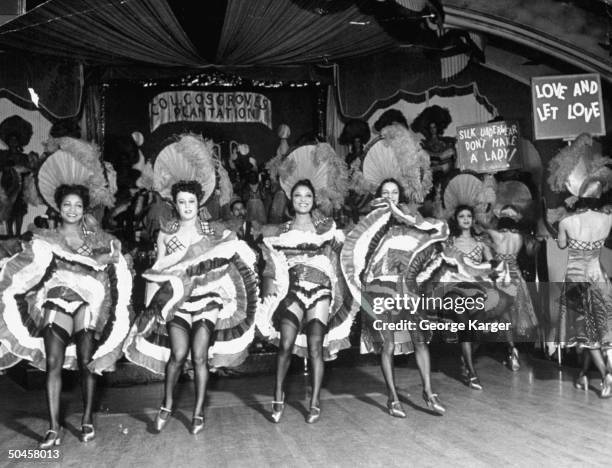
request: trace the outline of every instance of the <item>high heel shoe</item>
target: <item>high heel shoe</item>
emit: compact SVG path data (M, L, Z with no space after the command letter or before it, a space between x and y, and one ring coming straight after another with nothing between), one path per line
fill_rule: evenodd
M468 373L467 378L467 386L475 390L483 390L483 387L480 381L478 376L474 374Z
M319 407L313 405L313 406L310 407L310 412L306 418L306 423L311 424L315 423L319 420L321 411Z
M581 372L580 372L574 381L574 387L579 390L588 390L589 386L589 383L587 375L586 375Z
M196 435L201 432L204 428L204 417L202 416L193 416L192 421L191 434Z
M93 425L94 424L82 424L81 429L80 441L85 443L90 441L94 439L95 437L95 429Z
M156 417L155 422L155 428L157 432L161 432L165 426L168 422L172 411L162 406L159 410Z
M602 389L600 394L600 398L608 398L612 397L612 374L608 372L602 382Z
M49 449L54 446L58 446L61 444L61 440L63 431L63 429L61 428L57 430L48 430L45 434L43 441L39 445L39 449Z
M440 401L437 394L432 393L429 397L424 390L422 395L425 402L430 410L442 415L447 411Z
M520 366L518 350L516 348L512 348L512 350L509 356L508 360L508 364L509 368L512 372L516 372L520 370Z
M283 392L281 401L273 401L272 404L272 409L271 418L274 423L278 423L280 420L284 411L285 407L285 395ZM276 409L276 407L280 407L280 409Z
M408 416L407 415L402 406L400 402L401 401L393 401L389 400L387 404L388 411L391 416L399 418L405 418Z

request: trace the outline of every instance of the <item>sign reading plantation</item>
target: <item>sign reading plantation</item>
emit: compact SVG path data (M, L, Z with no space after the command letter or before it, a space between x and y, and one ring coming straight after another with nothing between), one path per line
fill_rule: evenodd
M457 148L459 169L463 171L473 171L479 173L489 173L522 168L522 162L520 152L520 133L518 123L513 121L502 121L493 123L466 125L457 128Z
M555 139L559 138L572 139L584 132L595 136L605 134L605 126L600 78L599 74L581 74L579 75L571 75L540 77L534 77L531 82L533 111L534 131L536 139Z
M272 108L270 100L265 96L259 93L238 91L232 92L186 91L170 91L155 95L149 104L150 129L151 133L162 124L185 121L193 122L232 123L242 122L249 123L260 123L272 128Z

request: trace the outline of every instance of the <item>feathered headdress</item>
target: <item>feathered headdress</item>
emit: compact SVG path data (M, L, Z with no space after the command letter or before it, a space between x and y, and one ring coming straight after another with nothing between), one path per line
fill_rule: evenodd
M316 192L317 204L320 210L327 215L331 214L332 209L338 209L343 205L345 197L348 191L348 169L346 163L337 155L329 144L325 143L302 146L290 152L278 168L280 184L288 198L292 197L290 192L297 181L305 179L310 180Z
M54 199L56 189L63 184L75 184L82 185L88 188L92 207L102 206L111 208L115 202L116 187L111 187L101 161L99 148L92 143L69 137L56 138L55 140L59 148L45 160L38 171L37 182L40 193L46 203L55 210L59 211Z
M204 194L200 204L204 204L214 191L216 182L215 171L215 166L212 155L212 142L204 140L201 136L193 134L184 134L179 136L177 141L165 147L158 155L155 161L153 170L154 174L154 188L162 197L171 199L171 186L180 181L196 181L201 184Z
M374 193L382 181L389 178L394 178L400 182L409 201L418 203L422 202L432 187L432 176L429 156L420 145L416 136L412 131L399 124L391 124L382 129L380 138L371 143L366 150L366 155L363 166L363 182L354 187L359 192L367 191Z
M466 205L473 208L476 221L483 225L488 224L493 215L493 210L496 200L496 191L497 185L494 177L488 175L483 182L477 177L471 174L459 174L450 180L445 189L443 197L445 210L444 213L445 217L450 218L454 215L455 210L462 205Z
M598 198L612 187L612 170L606 166L612 164L612 159L596 153L594 149L592 137L587 134L581 134L571 145L563 148L549 163L549 174L548 182L552 191L557 192L569 191L573 196L565 200L570 206L574 204L578 197L591 198Z

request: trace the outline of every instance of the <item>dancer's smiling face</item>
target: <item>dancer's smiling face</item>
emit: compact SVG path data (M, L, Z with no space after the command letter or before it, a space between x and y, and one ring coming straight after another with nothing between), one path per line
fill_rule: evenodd
M384 198L389 200L395 204L398 204L400 195L399 187L393 182L387 182L382 185L381 191L381 196Z
M78 223L82 220L84 212L84 204L82 198L76 194L70 193L63 198L61 202L60 209L60 214L63 222L67 224L74 224Z
M292 200L293 207L296 214L308 214L312 209L314 205L314 195L309 187L301 185L296 187L293 191Z
M195 218L198 214L198 200L196 195L189 192L184 192L182 191L177 193L175 200L176 209L177 209L180 219L184 221L188 221Z
M473 216L471 210L465 209L458 212L456 216L456 220L458 225L460 229L464 230L468 230L472 227L473 223Z

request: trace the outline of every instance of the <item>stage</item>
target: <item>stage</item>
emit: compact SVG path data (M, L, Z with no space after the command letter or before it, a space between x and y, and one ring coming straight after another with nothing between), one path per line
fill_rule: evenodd
M559 370L554 363L536 360L524 362L520 372L512 373L495 359L484 355L476 362L485 391L473 391L459 381L458 357L450 357L434 360L433 384L447 408L446 416L438 416L427 411L421 396L421 383L412 358L396 369L399 391L408 414L408 419L395 419L387 415L385 388L378 366L338 367L328 365L321 403L322 417L318 423L309 426L303 421L307 410L307 376L296 374L289 376L287 394L288 405L280 423L275 425L268 421L273 376L212 378L206 406L206 429L196 437L189 434L193 393L191 382L179 384L178 408L161 435L152 433L152 422L162 398L162 383L121 388L99 388L100 409L95 418L97 438L85 445L78 440L81 412L79 387L74 387L63 394L67 429L60 449L62 460L57 466L102 466L125 467L148 466L322 466L460 466L523 465L566 466L570 465L609 466L612 428L612 401L598 398L600 379L591 373L591 389L587 392L574 389L572 379L574 370ZM44 390L23 390L6 376L0 376L0 466L18 466L8 458L10 449L35 449L40 438L47 428Z

